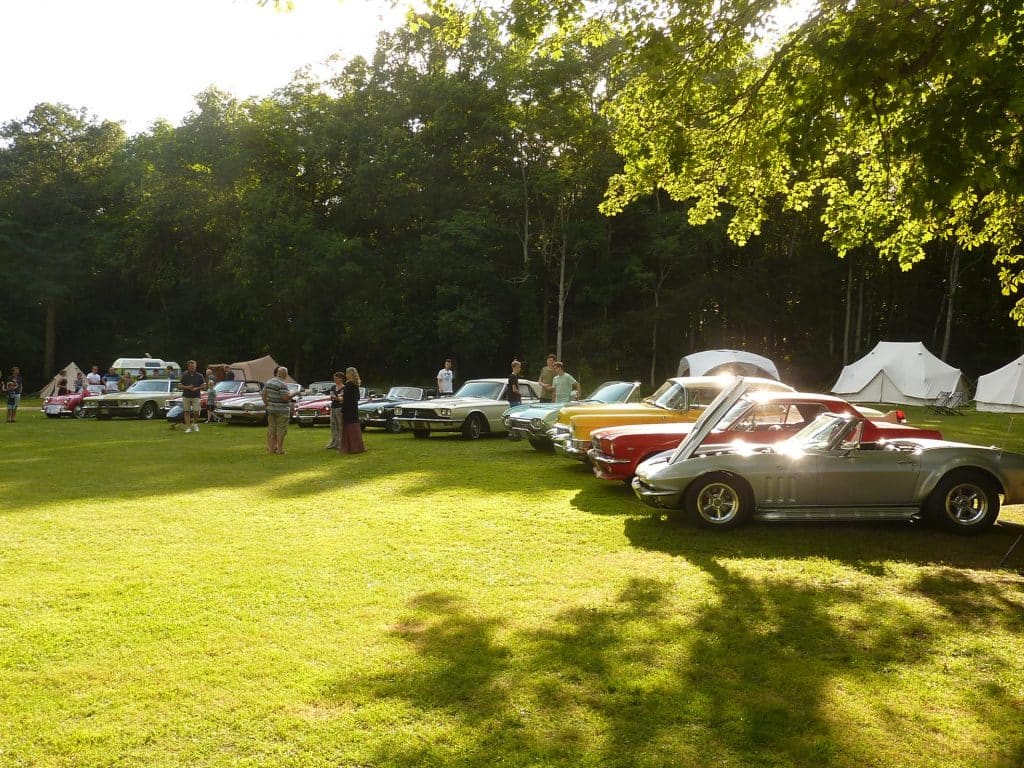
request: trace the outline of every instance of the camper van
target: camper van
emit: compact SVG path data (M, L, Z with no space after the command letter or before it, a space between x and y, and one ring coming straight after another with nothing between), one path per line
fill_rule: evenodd
M123 377L127 375L134 379L139 378L140 372L144 370L146 379L157 378L165 378L167 366L172 366L172 378L179 378L182 370L177 362L147 357L120 357L111 366Z

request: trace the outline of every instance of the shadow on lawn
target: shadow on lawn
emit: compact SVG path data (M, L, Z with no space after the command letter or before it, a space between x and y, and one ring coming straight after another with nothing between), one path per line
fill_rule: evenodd
M707 575L712 591L700 596L679 595L668 581L632 577L610 602L566 607L544 627L501 640L506 625L500 618L480 616L453 594L429 593L415 598L393 631L415 654L383 674L341 679L324 690L324 699L337 708L387 702L398 704L390 738L374 744L371 764L400 766L583 765L620 766L709 765L819 766L861 764L899 764L907 753L883 734L916 724L920 711L932 712L928 686L902 690L901 678L924 666L954 630L972 629L945 615L935 615L894 594L892 598L867 597L851 586L755 580L738 575L709 554L689 559ZM1014 723L1021 701L995 685L982 711L966 712L974 692L972 681L949 680L950 705L980 724L986 745L956 743L954 755L943 738L916 737L913 756L906 764L967 764L997 768L1013 766L1024 750L1020 732L984 732L985 723ZM1019 606L992 607L1001 623ZM980 666L997 661L978 657Z

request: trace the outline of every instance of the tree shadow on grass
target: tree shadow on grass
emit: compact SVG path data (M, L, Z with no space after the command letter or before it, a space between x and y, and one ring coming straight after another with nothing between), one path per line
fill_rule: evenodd
M496 638L509 630L504 620L474 615L456 596L432 593L415 598L392 631L415 653L385 674L341 678L323 692L328 705L375 702L397 705L392 737L371 746L373 765L420 766L562 765L567 766L763 765L770 766L897 764L904 754L886 739L862 739L859 728L867 721L880 733L913 725L916 704L927 708L927 691L914 690L912 702L900 700L899 677L928 662L944 635L944 621L898 597L867 597L851 586L818 586L786 580L763 580L740 576L711 555L690 559L709 578L706 594L680 595L671 581L631 577L610 601L567 606L539 629L514 629L504 642ZM1021 751L1021 735L990 734L979 754L996 755L991 761L972 761L974 745L957 745L962 754L948 756L950 764L1004 767ZM917 742L924 763L944 764L946 744L925 734ZM1007 693L989 703L1004 722L1020 703ZM868 702L845 700L836 685L872 692ZM955 700L968 696L967 683L950 682ZM986 723L986 712L970 713Z

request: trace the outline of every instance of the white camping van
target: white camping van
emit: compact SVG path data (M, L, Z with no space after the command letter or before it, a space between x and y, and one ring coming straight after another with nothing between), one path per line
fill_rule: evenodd
M145 357L123 357L115 360L112 366L121 376L129 375L134 379L139 378L140 372L145 372L146 379L157 378L165 378L167 366L172 366L172 378L178 378L181 374L181 369L178 363L173 361L165 361L161 359Z

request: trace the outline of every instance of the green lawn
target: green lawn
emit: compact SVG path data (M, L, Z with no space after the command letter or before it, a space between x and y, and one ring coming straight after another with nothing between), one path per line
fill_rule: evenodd
M322 450L327 429L290 430L285 457L265 454L263 429L216 426L188 436L161 423L46 420L27 403L17 424L0 428L0 766L723 766L871 766L1017 768L1024 763L1024 544L1002 571L995 567L1016 534L1002 525L980 538L959 538L916 525L754 525L727 533L650 518L625 486L597 482L579 465L497 438L474 442L366 432L368 454L346 457ZM939 417L911 408L912 422L937 424L952 438L1002 444L1011 418L978 414ZM1017 419L1006 446L1024 450L1024 419ZM1003 514L1024 523L1021 507Z

